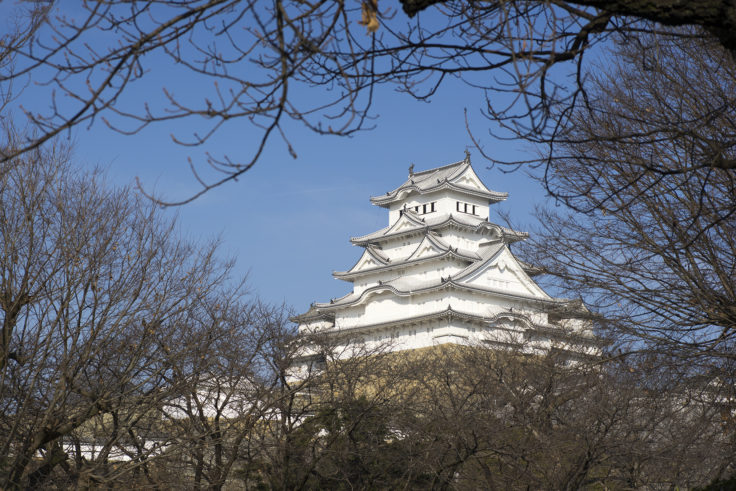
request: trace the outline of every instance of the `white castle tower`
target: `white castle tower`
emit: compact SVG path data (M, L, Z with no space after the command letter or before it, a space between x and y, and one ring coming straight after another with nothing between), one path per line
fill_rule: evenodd
M353 283L353 290L345 296L322 303L314 303L307 312L294 318L303 334L316 332L349 334L352 340L361 340L366 343L386 343L394 350L415 349L447 343L463 344L479 342L498 347L521 349L525 353L542 353L558 349L572 360L598 352L598 343L588 323L574 317L586 312L581 302L552 298L529 277L535 273L534 268L516 259L509 249L510 244L525 239L528 235L489 222L489 205L507 199L507 193L489 190L477 176L466 153L465 160L438 168L414 173L412 164L407 181L393 191L371 198L372 204L388 209L388 226L372 233L350 239L353 244L364 248L363 254L354 266L346 271L332 273L335 277Z

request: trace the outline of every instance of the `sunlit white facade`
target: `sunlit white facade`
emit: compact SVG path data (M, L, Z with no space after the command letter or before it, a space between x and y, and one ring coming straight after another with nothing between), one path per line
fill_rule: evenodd
M372 204L388 209L388 225L383 229L350 239L352 243L365 249L358 261L348 270L334 273L334 277L352 283L352 291L345 296L322 303L314 303L306 313L296 317L300 333L337 333L350 335L351 342L382 343L394 350L414 349L448 343L479 343L537 353L559 350L572 359L597 353L597 342L588 323L579 319L585 310L581 303L550 297L533 280L534 269L518 260L509 249L510 244L526 239L527 235L489 222L489 206L506 199L508 194L490 190L482 183L467 157L463 161L437 168L410 174L408 179L395 190L371 198Z

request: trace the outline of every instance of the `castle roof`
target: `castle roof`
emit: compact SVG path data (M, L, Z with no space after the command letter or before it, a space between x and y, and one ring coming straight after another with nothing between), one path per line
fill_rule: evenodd
M488 199L491 203L502 201L508 197L508 193L489 190L477 176L471 166L468 157L465 160L444 166L420 172L410 174L408 178L401 186L383 195L369 198L372 203L379 206L387 207L392 203L402 200L413 193L428 194L449 189Z
M342 333L353 331L378 331L399 326L406 326L413 323L417 324L438 319L460 319L478 325L495 325L502 319L511 318L519 321L525 331L538 333L547 335L553 338L572 340L582 344L602 345L606 344L594 336L563 329L559 326L548 324L535 324L526 314L515 312L503 312L490 317L482 316L457 310L448 305L444 310L442 310L408 318L403 318L363 325L338 329Z
M516 258L509 249L510 244L527 238L528 234L489 222L486 204L506 200L507 194L489 190L475 173L467 156L463 161L417 173L410 168L409 177L402 185L384 195L371 198L371 203L389 209L389 225L375 232L351 238L351 242L366 249L356 263L347 271L333 272L336 278L356 283L352 292L324 303L314 303L306 313L294 318L303 332L359 333L369 339L384 335L383 331L391 331L392 338L407 336L404 347L449 342L458 337L468 339L463 333L475 332L478 325L484 333L506 330L524 334L516 341L536 340L553 350L570 343L595 343L592 331L579 322L588 313L580 301L551 297L530 276L544 271ZM404 326L426 325L428 335L403 334ZM503 339L490 335L484 342L503 344ZM575 348L570 355L586 353Z
M494 224L485 219L475 216L461 213L437 214L430 216L420 217L411 210L404 210L400 218L392 224L377 231L361 236L350 238L351 242L356 245L365 245L371 243L378 243L410 234L421 233L424 229L437 230L451 226L460 227L475 231L486 229L492 234L496 235L498 239L502 239L508 243L524 240L528 237L528 233L514 230Z
M388 271L397 268L401 268L429 261L436 261L440 259L451 257L466 262L474 262L480 260L481 256L475 252L456 247L452 247L430 230L424 228L425 237L414 250L405 260L392 262L388 260L383 262L377 261L373 259L377 250L375 246L368 245L362 256L349 271L333 272L334 277L349 281L358 276Z
M381 282L358 293L351 292L342 297L332 300L328 303L318 303L314 305L319 309L325 309L329 310L359 304L375 293L388 292L398 296L406 296L446 289L458 289L471 291L509 298L518 298L547 304L570 303L569 299L556 299L551 297L529 278L522 267L509 251L507 246L501 242L489 244L483 253L481 259L472 263L452 277L421 281L403 277L396 278L389 281ZM479 276L492 267L513 270L519 279L521 288L513 292L503 288L491 287L478 280Z

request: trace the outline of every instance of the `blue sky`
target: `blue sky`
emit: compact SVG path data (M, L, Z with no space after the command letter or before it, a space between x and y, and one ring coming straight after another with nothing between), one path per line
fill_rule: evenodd
M298 311L305 310L311 301L325 301L349 292L350 284L332 278L331 271L349 269L360 255L361 249L350 244L349 238L376 230L387 225L387 211L370 204L368 198L392 189L404 181L411 163L421 170L461 160L471 143L465 127L464 108L473 116L472 126L476 134L487 135L488 122L479 115L478 104L482 102L482 94L468 90L458 83L447 86L428 103L416 101L387 87L379 91L376 128L349 138L318 136L296 127L289 135L299 158L291 158L280 140L274 140L259 163L238 181L215 189L192 203L167 211L178 214L185 234L196 240L221 236L225 255L236 257L238 274L248 274L251 288L266 301L288 304ZM106 167L113 183L126 184L138 176L146 188L173 198L181 198L198 189L189 172L186 160L193 151L171 144L161 128L133 136L123 136L97 125L91 129L78 129L74 134L76 155L82 165ZM510 193L509 199L493 208L511 212L514 222L526 227L533 223L532 206L545 198L540 186L521 171L510 173L487 169L488 163L471 148L474 167L489 188ZM231 125L210 147L235 156L246 151L239 144L250 131L249 123L242 121ZM502 158L528 155L533 150L521 142L495 141L484 135L485 151Z
M298 158L293 160L282 141L273 138L257 165L237 182L217 188L192 203L165 212L178 214L184 235L196 240L222 238L223 254L237 259L237 275L248 275L252 291L270 303L286 303L297 311L304 311L312 301L323 301L345 294L351 285L332 278L332 271L349 269L360 255L361 249L350 244L349 237L368 233L387 225L387 210L370 205L368 197L386 192L404 181L411 163L421 170L461 160L472 142L466 131L464 111L467 107L473 133L481 137L486 152L500 159L528 158L534 150L522 142L496 141L487 134L490 123L479 114L485 101L482 92L450 79L429 102L419 102L386 86L378 88L374 98L375 129L348 138L317 136L295 123L285 127ZM129 184L139 177L145 188L173 200L186 198L200 189L190 173L187 158L204 165L203 151L248 159L256 133L246 120L232 121L202 148L185 148L171 143L170 133L190 131L186 125L154 126L130 137L110 131L99 119L90 127L77 127L69 136L75 144L75 157L81 167L103 166L114 184ZM510 174L487 169L488 163L471 148L474 167L489 188L510 193L509 201L493 207L511 212L513 221L523 229L533 225L532 206L545 198L542 188L521 170ZM141 107L145 100L154 103L162 101L162 88L176 79L178 90L195 95L202 89L174 67L152 65L157 71L134 86L117 104ZM48 98L48 89L32 85L19 101L29 108L32 103L40 109ZM301 88L301 97L320 98L326 95L318 88Z

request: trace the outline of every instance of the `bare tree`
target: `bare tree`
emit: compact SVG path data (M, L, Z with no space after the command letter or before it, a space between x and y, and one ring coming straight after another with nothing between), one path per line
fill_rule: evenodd
M423 488L442 489L577 489L599 486L605 488L638 488L650 486L698 486L733 472L733 431L722 426L722 407L714 402L719 394L698 389L684 391L678 378L653 368L663 366L648 359L569 365L564 357L554 353L543 356L530 356L514 351L501 351L478 345L437 350L423 354L421 368L404 383L421 387L411 398L411 410L396 428L403 437L406 464L414 473L425 477ZM412 452L420 457L411 459Z
M396 477L386 465L398 465L392 461L390 423L404 412L399 392L406 375L407 364L395 363L386 343L368 343L350 336L315 334L299 338L301 344L289 346L287 363L283 365L282 383L275 394L278 402L268 422L261 426L257 458L252 459L259 464L252 474L268 487L278 489L307 489L349 486L364 487L374 485L395 487ZM294 368L306 361L312 362L295 376Z
M215 318L207 316L197 322L215 322L225 324L215 331L220 335L208 337L192 353L188 364L178 363L175 367L179 378L187 380L179 394L168 400L162 409L163 421L161 428L170 444L165 457L159 464L170 480L161 482L162 486L178 485L197 488L220 489L228 484L238 483L247 486L257 480L252 473L258 473L264 443L259 437L264 428L275 419L276 409L282 405L281 398L288 392L283 390L273 362L293 351L282 349L295 343L283 307L270 307L260 302L245 303L222 297L218 309L222 314Z
M0 177L0 308L3 323L0 344L0 444L4 457L0 466L2 488L37 487L52 483L72 485L159 482L157 459L181 451L171 433L164 431L162 412L168 402L189 393L203 366L213 367L228 357L223 344L240 336L241 364L253 361L260 344L249 339L265 335L233 314L242 308L243 291L229 280L231 264L217 259L215 243L196 246L179 240L175 222L162 217L154 204L126 189L107 188L99 175L72 171L67 149L38 149L3 163Z
M20 8L16 8L5 20L5 30L0 37L0 73L4 82L0 84L0 119L4 127L10 125L11 121L6 119L8 115L7 107L18 94L22 92L25 81L15 77L16 69L17 54L31 43L38 30L44 23L50 4L43 2L35 2ZM8 150L4 149L3 155Z
M597 79L590 106L574 115L575 126L555 151L555 169L546 179L567 196L568 204L588 215L540 210L542 230L530 243L529 251L535 261L550 273L558 286L585 298L604 319L615 340L631 347L679 354L694 363L699 358L714 369L733 357L736 316L736 173L725 163L734 159L734 106L733 64L704 40L685 42L646 36L621 48L621 58L628 60Z
M697 486L729 476L734 470L734 428L729 418L734 405L726 403L717 390L707 390L697 381L687 386L653 356L571 364L561 355L532 356L480 345L435 347L418 352L393 352L355 359L325 360L324 370L297 394L289 413L263 423L263 437L251 449L261 452L259 458L249 457L249 484L292 489L385 487L407 489L579 489L589 487L627 488Z
M634 387L636 397L625 406L633 408L631 446L642 457L622 466L613 478L646 484L682 475L693 485L727 477L735 471L726 461L710 462L706 473L692 473L693 468L705 468L692 455L710 453L703 449L713 445L729 456L733 451L734 351L736 252L736 175L733 169L733 60L712 42L695 36L689 39L643 34L622 39L616 61L593 80L587 106L578 108L571 116L572 125L558 141L550 157L554 164L543 178L569 206L566 210L539 210L541 229L522 248L530 260L542 267L552 285L574 295L582 295L599 324L599 332L611 341L611 356L626 365L615 372L617 387ZM699 425L703 439L692 438L691 430Z
M712 40L699 37L697 31L681 29L674 35L641 33L618 38L617 47L606 66L591 76L586 105L577 109L570 117L570 125L560 132L548 156L550 166L545 176L545 183L554 195L575 210L585 212L601 209L614 212L635 202L641 195L626 189L631 186L640 187L646 195L648 176L677 188L679 181L699 181L707 174L704 184L732 176L736 161L734 114L735 109L736 65L730 55ZM734 211L731 202L717 201L704 189L703 203L704 213L715 214L712 218L727 220ZM571 161L588 164L586 171L570 179L565 176ZM624 160L629 171L625 177L615 165ZM734 188L724 187L719 194L733 192Z
M36 146L73 127L100 119L122 133L134 133L152 124L193 120L199 129L172 137L180 145L203 146L218 129L235 120L250 121L249 133L257 136L248 156L231 157L209 153L208 162L214 173L195 165L192 169L205 190L240 176L255 164L269 140L281 137L294 155L283 124L287 120L297 121L318 134L347 135L368 127L376 86L388 83L418 99L429 99L448 77L459 77L486 96L486 116L503 124L512 136L545 143L556 142L561 129L568 128L570 111L586 99L587 59L596 57L595 45L608 42L612 34L675 33L682 37L712 37L732 56L734 13L728 2L707 3L626 1L622 2L484 2L403 0L404 14L381 1L272 3L214 0L194 0L182 2L154 1L115 3L90 1L66 16L62 10L44 9L43 24L19 42L3 42L15 60L14 69L0 73L0 84L8 91L8 84L32 80L49 90L47 106L26 107L25 114L36 135L4 159ZM140 80L159 69L176 70L189 83L201 83L200 97L181 96L174 78L155 98L139 105L121 102ZM334 89L319 97L303 98L299 89L310 85ZM699 29L684 33L669 27L695 24Z

